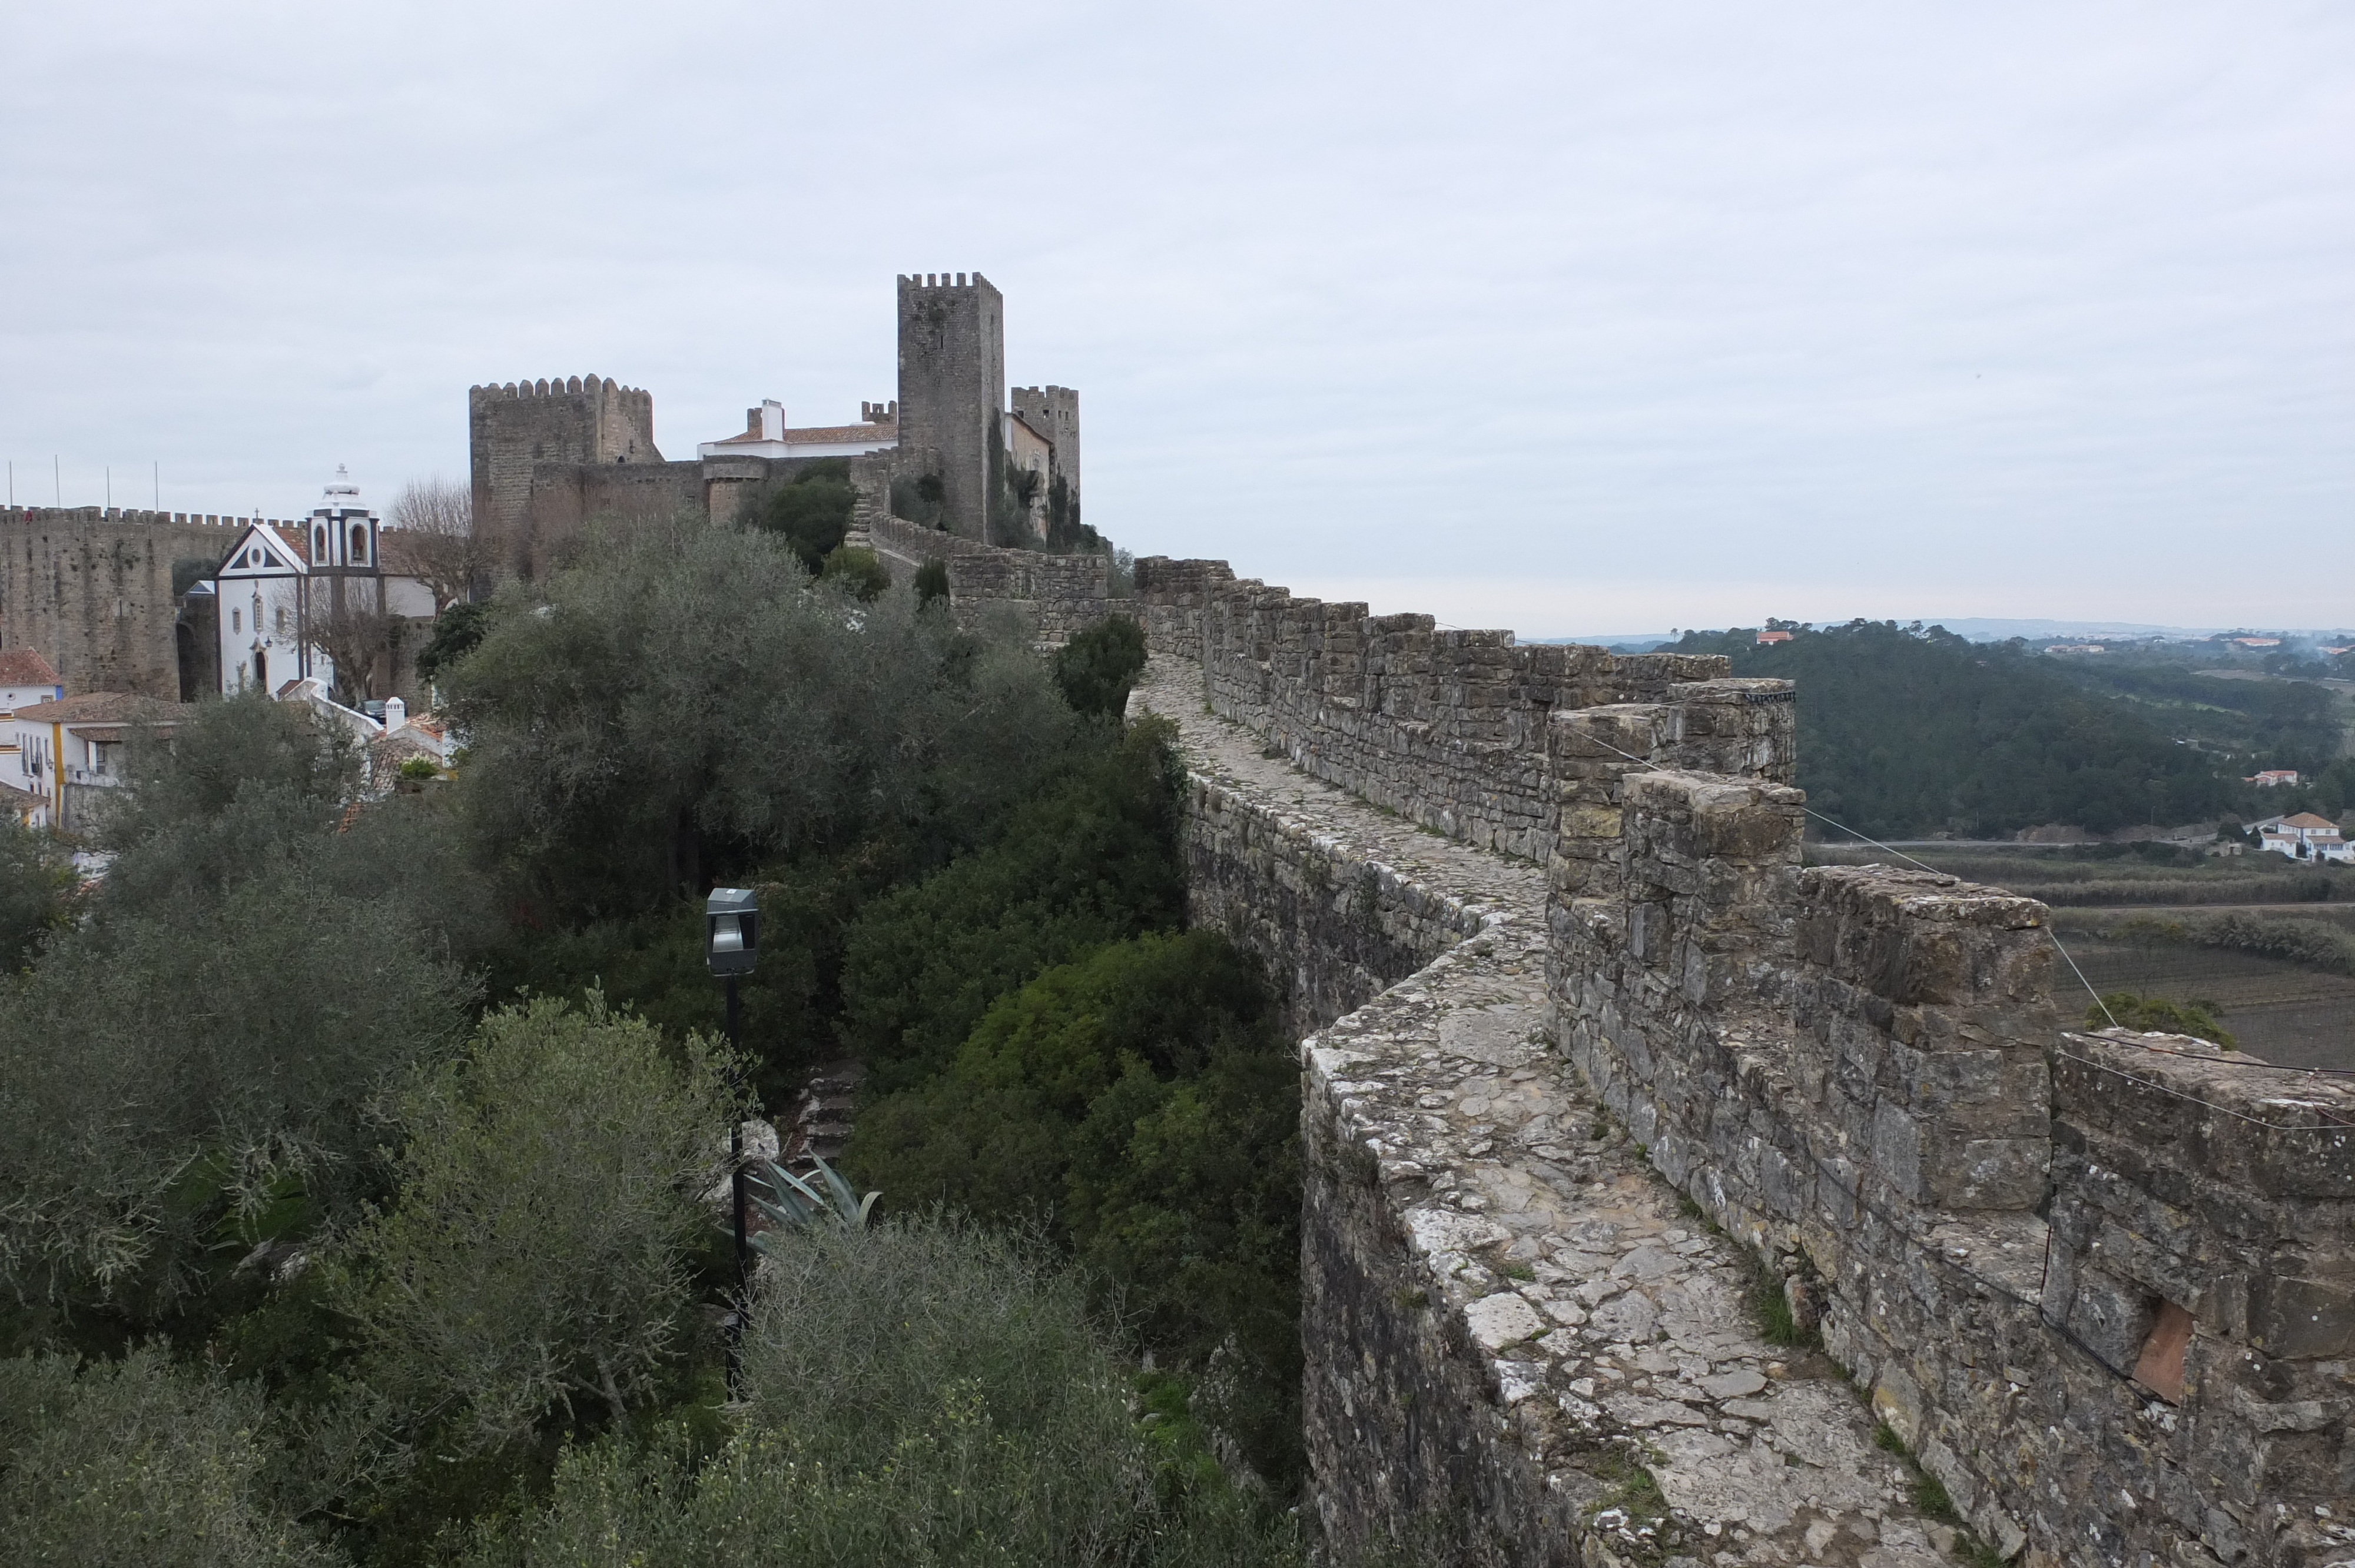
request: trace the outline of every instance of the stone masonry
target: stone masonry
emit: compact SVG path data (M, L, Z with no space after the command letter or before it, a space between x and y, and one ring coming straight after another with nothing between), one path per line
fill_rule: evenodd
M1199 666L1158 652L1131 706L1174 718L1190 774L1188 847L1192 919L1221 927L1265 958L1287 989L1304 1040L1306 1192L1303 1253L1306 1425L1321 1522L1335 1546L1350 1552L1383 1542L1499 1563L1724 1563L1931 1568L1955 1533L1912 1507L1910 1473L1872 1442L1873 1419L1824 1356L1765 1343L1745 1302L1756 1268L1743 1248L1689 1217L1625 1131L1546 1042L1545 877L1536 865L1483 853L1371 807L1275 756L1255 733L1203 713Z
M182 695L182 661L176 630L181 606L173 590L175 564L201 561L208 577L248 524L247 518L94 508L17 508L0 511L0 648L30 647L48 660L73 695L100 691L131 692L169 701ZM192 638L199 654L209 645Z
M2054 948L2041 904L1915 870L1804 867L1788 685L1729 680L1710 662L1514 646L1507 633L1441 633L1423 617L1373 617L1235 578L1221 562L1138 562L1137 614L1155 656L1138 701L1179 720L1188 763L1195 918L1224 926L1270 961L1306 1033L1308 1431L1321 1515L1340 1543L1448 1528L1492 1562L1889 1563L1967 1542L1903 1506L1913 1480L1867 1440L1876 1426L1924 1473L1923 1491L1997 1555L2040 1564L2355 1564L2355 1086L2272 1068L2181 1038L2065 1031L2052 996ZM1742 1302L1754 1282L1825 1354L1764 1345Z

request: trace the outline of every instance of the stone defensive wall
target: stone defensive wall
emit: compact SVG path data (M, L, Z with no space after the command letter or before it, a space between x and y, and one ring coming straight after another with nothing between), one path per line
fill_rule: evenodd
M248 525L262 519L132 509L11 507L0 511L0 648L32 648L47 659L73 694L95 691L128 691L172 701L180 695L174 567L182 560L203 560L208 575Z
M2039 1563L2355 1565L2355 1082L2272 1068L2182 1037L2073 1031L2043 906L1921 870L1805 867L1789 685L1730 679L1719 661L1541 646L1292 597L1208 562L1139 561L1135 612L1154 652L1138 701L1178 722L1188 768L1193 918L1228 929L1267 959L1305 1035L1306 1418L1319 1511L1337 1542L1438 1541L1489 1563L1891 1565L1971 1552Z
M1057 644L1111 613L1134 613L1133 608L1110 597L1110 562L1098 553L1063 555L997 547L901 518L889 512L890 452L853 458L851 467L856 500L848 543L873 549L898 582L908 582L927 561L941 560L948 573L952 606L964 613L989 606L1009 607L1033 623L1039 641Z

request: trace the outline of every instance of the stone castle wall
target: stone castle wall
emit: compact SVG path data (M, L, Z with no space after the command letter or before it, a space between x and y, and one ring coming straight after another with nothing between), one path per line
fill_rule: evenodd
M1425 617L1375 617L1237 579L1220 563L1140 561L1138 613L1156 653L1199 661L1200 699L1304 770L1453 840L1544 860L1543 1010L1550 1045L1663 1177L1750 1252L1982 1539L2040 1563L2337 1564L2355 1546L2355 1086L2233 1060L2195 1041L2069 1032L2053 998L2053 948L2043 906L1998 890L1887 867L1803 869L1789 686L1726 679L1708 662L1513 646L1506 633L1439 633ZM1309 1069L1310 1432L1328 1525L1348 1540L1401 1496L1471 1500L1492 1527L1492 1561L1568 1562L1558 1495L1577 1466L1536 1484L1561 1434L1530 1427L1516 1379L1559 1377L1465 1327L1436 1334L1381 1295L1415 1290L1425 1251L1386 1171L1406 1123L1375 1128L1356 1047ZM1303 1021L1327 1021L1433 942L1371 939L1330 885L1351 878L1198 781L1190 825L1199 915L1231 928L1286 978ZM1341 1020L1395 1045L1403 1037L1369 1019L1433 991L1454 954ZM1378 924L1404 915L1378 875L1363 899ZM1476 1162L1467 1141L1445 1158L1464 1169L1419 1175L1447 1191ZM1383 1403L1419 1397L1457 1404L1408 1418ZM1388 1076L1416 1077L1393 1050Z
M1064 555L1002 548L898 517L889 511L889 483L894 469L892 453L879 451L850 460L856 500L848 541L874 550L898 582L906 583L929 561L941 560L948 573L952 604L961 614L1009 608L1030 622L1039 641L1057 644L1110 614L1135 614L1135 602L1110 597L1110 562L1100 553Z
M506 535L521 534L530 529L538 466L660 464L663 460L652 439L652 395L598 376L472 387L468 392L471 480L480 521Z
M1150 558L1136 562L1137 590L1151 646L1201 663L1211 709L1260 733L1308 772L1427 826L1482 847L1542 862L1552 845L1558 811L1546 745L1549 716L1557 710L1651 700L1728 675L1731 662L1720 656L1621 655L1593 647L1516 646L1509 632L1443 630L1427 615L1369 616L1367 605L1295 599L1287 589L1234 578L1224 564ZM1785 683L1735 683L1723 689L1783 712L1782 727L1759 731L1762 745L1787 733L1789 692Z
M13 508L0 513L0 648L29 647L47 659L72 694L96 691L128 691L171 701L182 694L172 568L181 560L203 560L208 576L251 519L119 509Z

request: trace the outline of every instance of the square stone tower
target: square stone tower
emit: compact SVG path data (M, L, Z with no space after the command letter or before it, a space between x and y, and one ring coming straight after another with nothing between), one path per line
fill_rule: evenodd
M904 275L898 278L899 450L894 472L911 481L937 476L948 529L960 536L991 542L991 512L1004 486L1005 409L1004 313L1001 292L978 273Z
M652 435L651 394L594 375L469 387L469 408L472 482L478 523L509 537L527 530L531 523L535 467L545 462L568 466L662 463Z

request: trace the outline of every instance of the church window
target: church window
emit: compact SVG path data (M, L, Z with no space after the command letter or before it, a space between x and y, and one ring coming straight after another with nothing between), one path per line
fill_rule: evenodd
M322 525L314 531L314 562L324 565L327 555L327 538L325 527Z
M285 634L287 628L287 611L283 605L276 608L274 618L275 630L280 635Z
M232 633L238 633L242 631L242 613L240 609L232 609Z
M351 548L352 559L356 562L365 562L367 556L367 535L365 527L359 524L354 524L351 531Z

